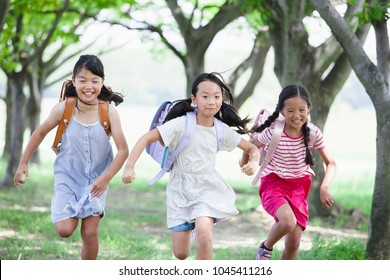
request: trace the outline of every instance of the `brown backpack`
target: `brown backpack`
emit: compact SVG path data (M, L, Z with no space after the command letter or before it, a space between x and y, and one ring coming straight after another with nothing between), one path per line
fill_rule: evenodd
M52 149L57 155L60 150L60 146L61 138L63 134L68 126L72 117L75 105L76 105L77 97L66 97L66 87L70 81L68 80L63 83L62 88L60 95L59 101L65 101L65 108L62 116L60 121L58 125L56 135L52 147ZM100 121L106 133L108 138L110 137L111 133L110 128L110 124L108 116L109 102L99 99L99 104L98 108Z

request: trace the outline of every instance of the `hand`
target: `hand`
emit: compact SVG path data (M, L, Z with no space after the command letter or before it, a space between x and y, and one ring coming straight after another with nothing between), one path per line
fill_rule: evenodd
M122 182L126 184L131 183L135 180L135 176L136 176L133 168L125 168L125 169L122 176Z
M14 186L20 186L20 185L25 183L28 179L29 180L28 168L27 164L20 164L17 169L14 178ZM25 180L23 180L23 175L25 175Z
M241 167L241 171L245 173L245 174L249 176L254 175L259 165L258 166L258 162L252 161L250 161Z
M329 187L324 185L323 184L320 188L320 199L322 204L327 208L328 208L334 204L334 200L330 192L329 191Z
M100 197L104 192L107 188L109 181L108 181L102 176L100 176L92 183L91 192L92 197Z

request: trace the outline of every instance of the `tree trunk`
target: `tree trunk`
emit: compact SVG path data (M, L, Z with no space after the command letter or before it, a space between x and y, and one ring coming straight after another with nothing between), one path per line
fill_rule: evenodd
M386 106L381 106L380 112L388 112L384 114L383 113L377 114L377 139L376 143L377 147L377 154L375 183L369 229L369 237L366 249L366 259L390 259L390 160L389 156L390 146L390 104L388 101Z
M390 100L389 81L390 63L389 59L390 55L390 48L386 20L384 16L382 20L376 22L374 26L376 36L377 58L378 66L373 64L356 37L351 32L349 27L336 10L327 0L311 0L311 2L329 26L347 54L350 62L357 76L365 88L373 103L377 117L376 168L375 183L369 229L369 238L367 244L365 257L368 259L390 259L390 159L389 155L390 147Z
M23 143L23 136L25 129L25 119L24 115L25 109L25 96L23 91L24 77L24 73L14 73L10 74L6 74L9 80L9 84L11 89L12 99L12 122L10 138L10 153L8 158L6 170L1 182L1 187L10 187L13 185L13 181L14 173L18 164L18 162L21 156Z
M7 79L7 89L5 101L6 107L6 116L5 135L5 143L2 158L4 160L8 159L10 150L10 146L11 140L10 141L11 129L12 107L12 97L11 88Z
M27 74L27 78L30 91L29 99L28 101L26 110L28 118L28 125L30 132L30 136L39 125L40 121L41 105L41 96L39 88L38 81L34 74ZM30 162L39 164L40 162L39 149L37 149L31 157Z
M187 84L186 82L186 89L185 98L189 98L191 94L192 86L192 84L195 78L204 71L204 53L194 52L189 52L185 59L184 65Z
M5 23L7 17L8 11L9 13L10 0L1 0L0 3L0 35L1 35L4 23Z

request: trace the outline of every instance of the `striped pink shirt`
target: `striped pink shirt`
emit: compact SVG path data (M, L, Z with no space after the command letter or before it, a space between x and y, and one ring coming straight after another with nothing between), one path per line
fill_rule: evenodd
M315 175L313 171L308 164L305 163L306 149L304 144L303 135L296 138L291 137L284 132L283 133L277 148L270 162L261 174L261 178L271 173L274 173L280 177L285 178L300 178L307 175ZM268 145L271 140L272 132L273 134L274 124L267 128L257 136L259 142L265 145L265 151L268 151ZM319 150L325 147L325 141L322 133L317 126L313 125L315 130L316 140L314 143L314 149Z

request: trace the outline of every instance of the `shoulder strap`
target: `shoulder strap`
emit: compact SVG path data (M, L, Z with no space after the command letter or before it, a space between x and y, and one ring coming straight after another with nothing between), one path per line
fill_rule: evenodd
M64 132L69 124L73 114L74 109L76 102L76 98L74 97L68 97L65 101L65 108L61 119L58 125L57 131L56 134L52 147L52 149L56 154L57 155L59 151L59 144L61 140L61 138Z
M317 137L314 124L310 122L308 122L308 126L310 130L309 145L309 149L312 149L313 148L315 143L317 139L315 138Z
M180 142L174 151L169 154L165 163L165 164L157 175L151 180L150 179L149 185L153 185L154 184L167 172L171 169L177 157L187 144L190 143L193 134L196 128L196 114L193 112L187 112L186 115L187 115L186 124L186 129L184 134Z
M216 131L217 137L217 151L220 151L221 148L224 140L224 128L221 120L214 118L214 123Z
M109 103L110 102L99 99L98 98L99 103L98 107L99 111L99 117L101 124L103 127L106 133L108 138L111 136L110 124L108 114L109 107Z
M256 185L260 179L261 174L272 158L273 155L278 145L282 135L285 123L284 119L279 118L275 120L275 125L271 139L270 144L269 142L268 150L263 161L260 163L260 167L258 172L252 182L253 185Z

